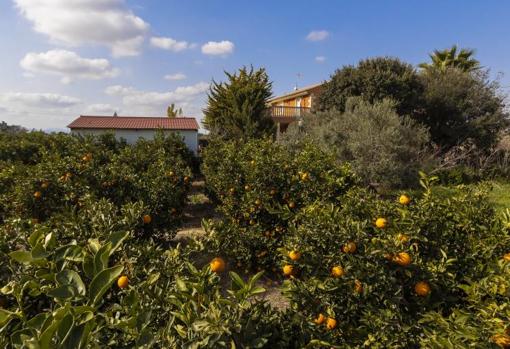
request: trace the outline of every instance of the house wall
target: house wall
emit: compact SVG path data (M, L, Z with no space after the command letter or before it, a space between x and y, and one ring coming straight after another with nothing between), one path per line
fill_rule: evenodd
M127 143L132 144L136 142L139 138L143 138L147 140L153 139L157 131L158 130L145 130L147 129L139 130L131 129L127 130L123 129L112 130L108 129L73 129L70 133L84 136L89 135L97 136L106 133L114 133L117 140L125 139ZM194 130L162 130L163 133L175 133L179 135L190 150L192 150L196 154L198 150L198 131Z

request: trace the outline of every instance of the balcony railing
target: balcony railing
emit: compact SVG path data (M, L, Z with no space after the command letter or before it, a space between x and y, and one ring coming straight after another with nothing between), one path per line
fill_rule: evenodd
M305 107L299 107L277 106L273 106L269 109L271 109L271 116L274 117L285 117L294 118L302 116L307 113L310 112L311 108Z

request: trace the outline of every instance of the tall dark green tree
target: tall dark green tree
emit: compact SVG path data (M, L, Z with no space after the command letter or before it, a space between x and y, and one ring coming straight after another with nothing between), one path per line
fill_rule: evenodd
M182 116L183 114L182 108L177 108L173 102L167 109L167 116L170 118L174 118L178 116Z
M204 125L210 132L211 136L217 136L224 139L240 139L259 138L272 135L274 131L274 124L271 118L267 107L267 103L272 94L272 84L264 68L256 70L252 68L242 67L236 74L225 73L228 81L220 83L213 81L208 96L208 103L204 111Z
M442 50L434 50L434 52L429 55L431 59L431 63L421 63L419 67L426 70L435 69L444 72L449 68L456 68L466 72L471 72L480 69L480 62L473 57L475 50L463 48L459 50L457 46L453 45L451 48Z
M359 97L368 102L372 103L386 99L392 99L396 104L396 110L399 115L413 115L419 113L422 108L421 99L423 88L415 68L411 65L396 58L384 57L377 57L360 61L357 66L345 66L335 72L325 86L318 101L318 110L322 111L334 109L345 112L346 100L351 97Z
M487 71L480 70L470 73L451 67L445 70L437 69L426 69L421 76L424 86L424 99L426 112L421 120L429 128L433 141L445 150L451 147L462 143L469 139L475 143L480 149L488 149L498 141L498 133L508 125L508 114L505 103L505 96L500 90L498 81L490 81Z

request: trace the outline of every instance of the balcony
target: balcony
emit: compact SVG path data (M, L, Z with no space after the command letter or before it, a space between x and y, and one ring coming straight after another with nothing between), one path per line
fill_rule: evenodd
M294 119L304 115L310 112L311 108L305 107L299 107L277 106L271 106L270 108L272 117L275 121L279 122L283 122L288 121L290 124Z

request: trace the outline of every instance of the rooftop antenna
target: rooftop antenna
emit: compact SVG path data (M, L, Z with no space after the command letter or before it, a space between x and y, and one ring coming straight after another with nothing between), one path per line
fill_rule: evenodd
M297 76L296 83L294 89L295 91L298 90L298 81L302 78L303 74L301 73L297 73L296 76Z

